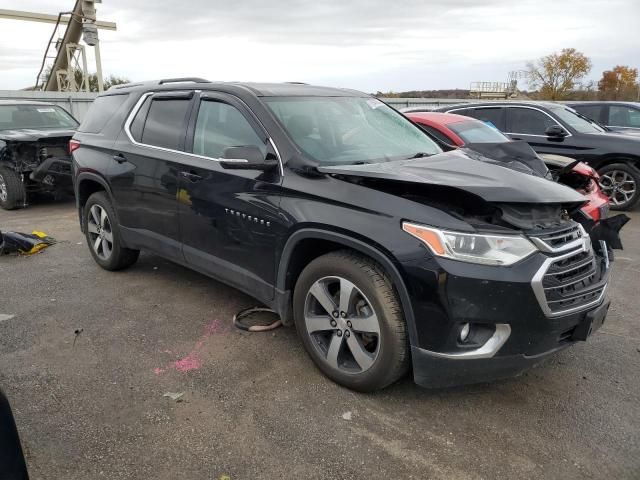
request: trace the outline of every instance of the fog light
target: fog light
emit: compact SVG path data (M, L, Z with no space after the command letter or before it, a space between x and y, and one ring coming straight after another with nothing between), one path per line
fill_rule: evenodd
M461 342L465 342L467 340L470 330L470 325L471 324L467 323L462 326L462 327L459 334L459 338Z

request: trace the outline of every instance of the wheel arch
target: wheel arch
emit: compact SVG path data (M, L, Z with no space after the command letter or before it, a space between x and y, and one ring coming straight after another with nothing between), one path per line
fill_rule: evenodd
M411 343L415 344L417 337L414 314L409 295L400 271L389 256L379 248L366 242L343 233L315 228L304 228L298 230L289 237L283 249L278 266L276 281L276 307L285 324L292 324L292 292L298 277L306 265L312 260L329 252L342 249L350 249L370 258L382 266L390 278L398 294L407 326Z
M83 210L88 198L94 193L100 191L105 191L113 204L113 199L111 190L107 182L100 176L93 173L85 172L78 175L75 182L75 190L76 204L78 211L81 229L84 233Z
M596 170L599 170L609 165L620 163L625 164L629 163L632 168L638 169L640 174L640 157L635 157L631 155L625 154L607 154L598 164Z

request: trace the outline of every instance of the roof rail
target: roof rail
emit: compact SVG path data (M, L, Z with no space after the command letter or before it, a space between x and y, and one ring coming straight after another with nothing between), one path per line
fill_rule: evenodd
M107 91L120 89L133 87L136 86L140 86L144 84L139 82L137 83L129 83L114 85L111 86Z
M202 78L196 77L184 77L180 78L172 78L159 80L158 83L160 85L171 83L193 82L194 83L211 83L210 81Z
M152 81L140 82L121 84L111 86L108 90L112 90L129 88L138 86L149 85L164 85L164 84L189 82L198 83L211 83L210 81L202 78L194 77L185 77L183 78L171 78Z

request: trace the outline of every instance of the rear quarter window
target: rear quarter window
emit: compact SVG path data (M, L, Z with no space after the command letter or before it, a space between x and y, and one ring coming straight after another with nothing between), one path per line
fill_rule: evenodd
M500 131L505 131L505 109L501 107L477 107L464 114L466 115L475 118L495 128ZM451 112L455 114L459 112Z
M94 101L87 115L77 130L85 133L100 133L105 126L127 99L130 94L122 94L118 95L112 95L97 97Z

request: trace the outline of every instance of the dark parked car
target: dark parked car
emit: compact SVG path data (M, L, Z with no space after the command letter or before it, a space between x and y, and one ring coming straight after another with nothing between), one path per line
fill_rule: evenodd
M614 131L618 131L623 133L640 134L640 103L634 102L600 101L585 101L583 102L566 102L565 104L574 109L581 114L591 119L604 126L609 130Z
M599 172L601 188L609 198L612 209L627 210L637 204L640 199L640 138L608 132L598 125L569 107L558 103L506 101L502 102L477 103L444 107L436 110L473 117L493 125L512 139L527 141L538 154L555 154L570 157L587 163Z
M514 151L510 151L511 156L515 154L515 147L520 149L520 155L537 156L528 144L523 142L518 146L512 144L517 143L510 139L496 129L479 120L464 116L451 113L435 112L412 112L404 114L410 119L438 141L443 148L447 150L460 147L466 147L490 154L498 154L497 149L509 142ZM582 162L572 166L573 160L567 157L552 155L548 158L541 158L545 163L552 179L577 190L589 200L582 209L592 219L597 222L602 218L606 218L609 207L608 197L603 194L598 183L599 177L595 170Z
M71 159L68 149L68 143L78 125L77 121L62 108L54 104L22 101L0 101L0 207L9 210L27 205L29 194L40 193L58 193L64 191L72 192Z
M609 304L606 293L610 259L601 242L592 242L581 222L587 218L580 212L585 198L570 188L461 150L443 153L436 143L402 115L371 96L355 91L301 85L220 83L181 79L117 86L98 98L71 142L78 214L93 258L103 269L118 270L134 264L142 248L237 287L277 311L285 325L295 324L307 352L322 371L336 382L361 391L380 389L401 377L411 365L418 384L434 387L483 381L517 374L564 347L586 338L603 323Z

